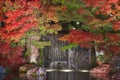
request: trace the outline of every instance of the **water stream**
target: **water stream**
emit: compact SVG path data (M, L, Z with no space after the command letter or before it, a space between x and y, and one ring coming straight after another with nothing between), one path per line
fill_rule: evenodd
M43 50L44 56L44 63L46 68L61 69L68 69L66 68L73 69L88 69L91 65L91 50L83 48L77 47L64 51L61 51L61 48L64 46L69 44L70 43L59 41L58 38L62 35L60 34L56 35L49 35L42 38L42 40L47 41L51 41L52 45L47 47Z

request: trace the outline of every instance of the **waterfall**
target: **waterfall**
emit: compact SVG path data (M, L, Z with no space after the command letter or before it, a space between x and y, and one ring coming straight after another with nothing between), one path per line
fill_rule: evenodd
M72 68L75 68L74 61L74 53L75 53L71 48L68 52L68 67L70 68L74 67Z
M43 51L44 59L44 66L47 68L51 68L55 69L53 68L57 69L55 68L59 69L57 68L62 69L68 68L71 69L88 69L90 66L91 62L90 58L91 60L91 53L89 49L82 48L78 47L70 49L65 51L61 51L61 48L64 46L70 44L67 42L63 42L58 40L58 38L63 34L59 34L57 35L48 35L43 37L42 40L47 41L51 41L52 45L50 46L45 47Z
M39 55L39 49L35 47L32 43L33 39L34 40L38 41L39 39L39 37L33 36L32 36L28 39L29 43L27 46L28 47L31 49L30 62L31 63L37 63L37 59Z
M30 62L31 63L37 63L37 58L39 55L38 49L34 46L32 44L30 48L31 48L31 49Z

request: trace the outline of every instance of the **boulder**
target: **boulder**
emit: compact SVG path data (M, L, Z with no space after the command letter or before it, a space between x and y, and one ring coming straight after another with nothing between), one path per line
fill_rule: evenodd
M37 65L33 63L27 63L25 64L20 66L19 69L20 74L21 73L25 73L30 69L36 67L37 67Z
M36 67L29 69L26 74L29 75L36 75L45 76L46 75L46 71L45 68L41 67Z
M103 64L101 65L96 67L90 70L90 73L97 73L104 74L108 74L112 68L111 67L109 64Z
M58 70L62 69L66 69L67 67L67 62L65 61L55 61L50 63L50 68L53 69L60 69Z

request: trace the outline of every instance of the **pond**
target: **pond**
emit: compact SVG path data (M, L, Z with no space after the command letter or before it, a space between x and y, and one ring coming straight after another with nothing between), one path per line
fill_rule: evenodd
M109 78L111 77L106 75L100 74L92 74L91 76L89 72L84 72L72 71L70 72L56 71L49 72L51 71L47 72L46 76L37 76L33 75L31 76L27 76L24 74L13 73L9 74L0 74L0 80L112 80Z

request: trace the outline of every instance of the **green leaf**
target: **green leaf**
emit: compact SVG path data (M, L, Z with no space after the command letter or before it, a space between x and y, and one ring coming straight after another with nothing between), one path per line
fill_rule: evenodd
M63 51L70 49L74 47L77 47L79 45L75 44L72 43L68 45L61 48L62 52Z
M24 46L26 42L26 39L25 38L21 39L18 43L19 45Z
M51 44L51 42L42 41L44 42L40 41L42 42L32 41L32 44L36 47L40 49L42 49L46 46L50 46Z
M13 48L17 46L17 43L11 42L10 44L11 48L12 46Z

